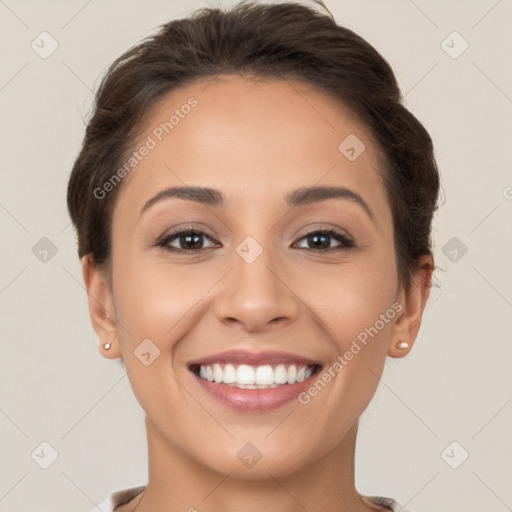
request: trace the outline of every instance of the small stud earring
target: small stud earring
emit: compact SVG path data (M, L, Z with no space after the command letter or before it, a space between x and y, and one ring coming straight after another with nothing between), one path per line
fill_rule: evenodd
M409 345L408 343L403 341L399 341L396 345L396 348L400 350L403 350L409 347Z
M111 348L111 344L109 341L107 344L106 342L103 346L105 350L109 350Z

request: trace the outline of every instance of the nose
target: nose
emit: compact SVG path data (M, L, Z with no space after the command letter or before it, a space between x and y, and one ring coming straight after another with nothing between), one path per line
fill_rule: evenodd
M277 264L277 258L273 257L270 250L264 249L257 259L249 263L235 251L232 260L233 268L226 277L219 290L219 294L216 301L216 313L218 320L225 324L237 324L247 332L265 332L273 329L278 325L283 326L294 321L297 317L299 312L299 300L291 288L289 283L290 277L283 269L283 264Z

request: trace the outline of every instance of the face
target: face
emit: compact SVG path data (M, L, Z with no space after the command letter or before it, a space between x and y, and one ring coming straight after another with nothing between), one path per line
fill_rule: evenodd
M131 386L155 432L173 449L213 470L249 478L284 475L338 449L346 433L354 427L376 389L386 356L400 331L400 310L405 311L406 298L398 286L392 218L374 141L369 132L350 111L320 91L299 82L273 80L254 82L235 76L224 76L222 80L198 82L170 93L153 107L136 148L151 140L147 153L124 180L113 211L110 301L119 351L110 353L123 356ZM229 363L240 380L271 375L287 382L268 389L241 389L230 384L205 381L191 363L201 363L208 379L210 365L215 379L231 380ZM168 190L186 186L214 189L207 203ZM262 453L254 468L240 463L239 450ZM335 193L305 192L310 187L338 187ZM161 126L174 114L173 127L166 132ZM305 380L296 383L293 364Z

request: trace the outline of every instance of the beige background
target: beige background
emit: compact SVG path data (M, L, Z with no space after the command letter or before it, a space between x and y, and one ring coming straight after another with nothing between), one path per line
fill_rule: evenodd
M325 0L338 21L362 35L388 59L397 74L409 108L422 120L434 139L446 202L437 215L435 229L438 288L433 290L417 344L408 358L389 361L375 397L362 418L356 468L358 491L392 496L417 512L500 512L512 509L512 444L510 435L512 422L512 271L512 157L512 4L510 0L453 1L437 0ZM0 295L2 347L0 361L0 512L85 511L101 501L110 491L147 482L146 443L142 410L134 398L124 371L117 363L100 357L89 321L74 237L66 210L65 190L70 170L83 136L85 118L100 76L113 59L168 20L207 5L207 1L119 0L0 1L1 64L0 68L1 152L0 220L2 228L1 244ZM58 49L44 60L30 45L45 30L58 42ZM51 240L57 252L41 262L37 244L43 236ZM59 453L56 461L46 470L36 463L49 456L52 448L42 446L45 456L36 457L44 440ZM456 59L447 54L462 49L463 40L453 35L441 44L455 30L470 46ZM456 470L449 466L459 463L465 450L470 456ZM455 261L454 243L468 247L465 256L458 248Z

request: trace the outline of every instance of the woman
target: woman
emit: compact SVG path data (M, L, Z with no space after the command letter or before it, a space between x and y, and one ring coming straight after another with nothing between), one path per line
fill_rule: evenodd
M148 485L111 492L99 509L121 512L200 511L406 511L394 498L359 495L354 482L354 458L358 419L375 393L386 358L407 356L417 336L434 269L430 235L440 182L430 137L419 121L401 105L398 86L390 66L368 43L323 12L295 3L264 5L242 3L228 11L205 8L187 19L172 21L115 61L104 76L68 186L68 207L76 229L92 324L100 340L100 354L125 364L132 389L145 413L149 460Z

